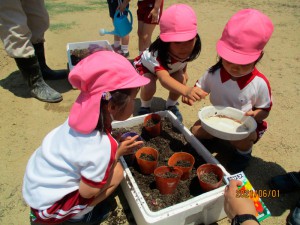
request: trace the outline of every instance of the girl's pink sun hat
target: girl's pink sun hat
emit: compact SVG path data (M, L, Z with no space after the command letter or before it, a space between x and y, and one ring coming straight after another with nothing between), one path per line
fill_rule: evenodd
M133 88L143 86L149 83L149 79L138 74L134 68L128 60L122 56L114 52L108 51L99 51L85 58L78 63L69 74L69 82L75 87L81 91L78 97L72 107L69 116L69 125L75 130L81 133L86 134L91 133L96 128L100 113L100 105L102 93L120 89Z
M170 7L163 11L159 24L160 28L160 39L165 42L183 42L188 41L194 38L197 34L197 18L195 13L193 9L189 6L185 4L175 4L170 6Z
M269 40L272 34L274 29L272 21L265 15L259 11L254 9L243 9L238 12L230 18L225 27L223 31L222 36L217 43L217 51L220 57L232 63L243 65L251 63L257 60L260 56L265 46Z

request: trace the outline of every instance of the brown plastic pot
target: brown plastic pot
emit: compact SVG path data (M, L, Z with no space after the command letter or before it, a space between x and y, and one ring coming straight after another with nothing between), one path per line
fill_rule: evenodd
M144 124L143 122L144 128L150 137L155 137L160 135L161 131L161 116L158 114L153 113L148 115L144 118ZM153 126L149 126L149 121L152 121L154 125Z
M180 169L183 173L181 177L181 180L185 180L189 178L190 174L191 171L195 162L195 158L190 154L186 152L176 152L178 153L174 153L169 159L168 162L168 166L173 167ZM190 163L190 166L186 167L180 166L176 166L177 162L179 162L180 161L186 161Z
M155 168L157 167L158 162L158 158L159 154L157 150L153 148L149 147L142 147L135 153L135 157L138 164L142 173L146 175L153 173ZM148 155L152 155L155 159L154 161L150 161L140 158L143 153Z
M197 168L197 174L201 188L205 191L209 191L217 188L221 186L224 174L221 168L214 164L203 164ZM203 182L201 178L204 174L208 174L206 173L214 173L217 177L217 182L212 184L212 183Z
M161 194L165 195L169 194L173 194L180 180L182 173L182 171L176 168L167 166L159 166L161 167L157 167L154 171L156 186L158 190L159 190ZM174 177L169 177L165 174L167 174L170 173L174 174Z

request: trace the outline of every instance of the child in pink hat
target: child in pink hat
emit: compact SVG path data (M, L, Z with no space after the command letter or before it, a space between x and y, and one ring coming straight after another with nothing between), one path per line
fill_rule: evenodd
M23 196L26 202L31 208L31 224L60 224L67 221L71 224L98 224L108 216L109 206L106 199L113 192L123 179L123 168L118 160L120 156L132 153L135 147L140 145L143 141L135 141L139 136L128 138L119 143L111 136L111 120L126 120L133 112L135 99L140 87L149 83L149 79L139 75L126 58L114 52L102 51L93 54L82 60L69 74L69 80L72 85L81 91L70 112L69 118L61 125L50 132L44 139L40 147L36 150L28 161L23 184Z
M137 71L142 75L151 79L149 84L141 88L141 92L140 96L141 100L141 107L138 113L140 115L146 114L151 112L151 105L153 97L156 91L156 83L158 79L161 85L169 91L169 95L166 104L166 109L172 111L181 122L183 120L182 116L176 105L180 96L183 96L190 100L191 105L195 101L200 99L202 92L200 88L196 87L190 87L186 85L188 80L187 67L188 62L195 60L199 56L201 49L201 41L197 29L197 20L195 12L190 6L183 4L175 4L163 11L160 23L160 35L150 46L150 47L134 60L134 65Z
M273 29L273 25L270 19L265 15L259 11L254 9L244 9L233 15L227 23L224 29L221 37L217 43L217 50L219 57L219 61L214 65L197 81L196 86L207 92L202 96L209 94L211 104L217 106L224 106L233 107L238 109L244 111L246 115L251 116L257 121L257 130L250 134L246 139L238 141L231 141L230 143L236 150L233 159L228 165L227 169L231 172L239 172L245 169L251 158L252 147L261 137L267 128L267 123L265 120L268 116L272 106L271 88L268 79L261 73L257 70L256 65L263 56L263 50L272 35ZM210 139L214 137L202 129L200 119L191 128L192 133L199 139ZM187 98L183 101L188 103Z

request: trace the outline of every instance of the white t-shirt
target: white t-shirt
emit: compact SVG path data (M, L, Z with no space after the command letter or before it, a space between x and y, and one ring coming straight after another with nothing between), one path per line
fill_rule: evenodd
M79 183L81 179L86 183L94 187L101 188L106 183L109 173L110 168L114 161L117 148L117 142L111 136L101 132L95 131L89 134L82 134L77 132L70 127L67 120L65 123L51 131L44 139L41 146L34 152L28 162L24 178L23 187L23 195L25 200L29 206L35 209L43 210L48 208L69 193L79 189Z
M240 78L236 81L229 78L231 77L228 72L223 68L217 70L212 74L207 71L196 83L197 86L201 88L205 91L210 94L210 101L212 105L219 106L227 106L239 109L246 112L255 108L263 109L269 111L272 105L271 90L269 82L266 77L262 74L255 68L251 73Z

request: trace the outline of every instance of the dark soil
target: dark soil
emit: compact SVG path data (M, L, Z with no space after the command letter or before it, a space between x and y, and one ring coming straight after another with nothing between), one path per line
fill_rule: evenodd
M146 124L147 127L151 127L157 125L155 124L159 123L159 120L151 119L149 119Z
M212 172L208 172L210 173L205 173L201 175L200 176L200 180L203 182L210 184L214 184L218 183L219 179L218 181L218 176L214 173Z
M155 161L155 157L153 155L149 154L142 153L139 158L147 161Z
M158 176L164 178L175 178L179 176L181 176L175 173L170 172L166 172L162 174L155 174Z
M81 60L91 54L89 50L87 49L75 49L70 51L71 62L73 66L78 64Z
M95 52L99 51L108 50L109 50L104 47L97 44L91 44L85 49L78 49L70 50L70 54L71 62L73 66L77 65L81 60Z
M168 160L173 153L178 152L187 152L191 154L195 157L195 163L189 178L183 181L180 181L174 193L169 195L162 195L156 187L154 174L146 175L141 174L135 159L133 161L131 156L123 156L139 188L151 211L158 211L162 209L188 200L205 192L200 188L200 186L196 171L199 166L206 163L203 158L201 158L191 145L186 141L183 134L176 129L168 118L162 118L162 131L160 135L154 138L152 138L148 135L143 127L143 124L129 128L115 129L113 131L113 136L117 137L120 133L124 133L130 131L140 134L144 141L144 146L151 147L157 149L159 153L158 166L167 166Z
M182 167L190 167L191 165L192 164L188 161L184 160L180 160L176 162L175 166Z

